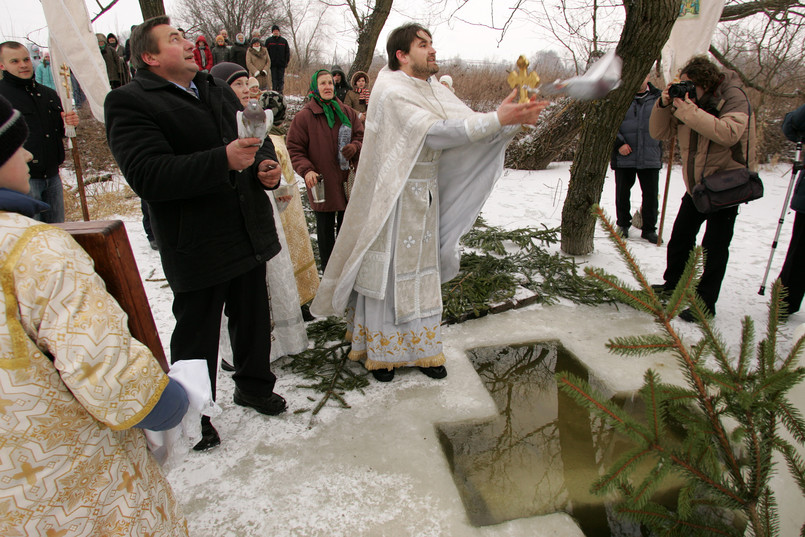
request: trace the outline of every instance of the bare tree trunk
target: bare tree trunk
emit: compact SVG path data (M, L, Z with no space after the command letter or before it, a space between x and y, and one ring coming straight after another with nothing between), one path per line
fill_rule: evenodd
M575 141L581 129L585 110L589 103L568 99L564 99L544 112L540 118L536 134L526 133L522 139L516 140L507 148L505 166L515 169L534 170L541 170L546 168L558 155L563 157L572 153L572 149L575 145Z
M619 57L624 59L621 86L605 98L591 103L584 120L575 159L571 169L571 177L562 214L561 248L567 254L580 255L592 253L595 224L595 219L591 212L592 206L600 202L606 171L616 134L634 95L654 62L660 55L662 47L669 36L679 10L679 0L632 0L624 3L627 13L622 35L616 50Z
M372 62L377 41L389 15L394 0L376 0L374 8L369 16L362 20L358 20L358 36L357 40L358 46L354 61L347 76L347 80L351 80L352 74L358 70L368 72Z
M154 17L165 15L166 13L164 6L163 0L139 0L141 11L143 16L143 20L147 20Z

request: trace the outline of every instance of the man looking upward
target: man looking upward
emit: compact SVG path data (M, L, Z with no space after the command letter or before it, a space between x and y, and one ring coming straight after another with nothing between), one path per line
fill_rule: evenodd
M104 104L109 145L129 185L149 205L151 222L166 277L174 294L173 312L177 322L170 341L171 360L206 358L213 393L215 397L221 315L225 310L232 343L236 404L251 407L264 414L275 415L285 410L285 400L273 392L276 378L269 366L271 326L265 279L266 262L280 250L269 200L264 190L278 187L280 174L273 145L268 137L238 139L236 113L240 108L239 100L226 83L200 72L193 55L193 43L183 38L166 17L156 17L141 24L132 32L132 62L137 71L131 83L109 93ZM202 417L202 439L194 449L201 450L219 445L219 436L207 417Z
M433 379L446 377L440 332L442 306L441 283L456 276L459 266L458 239L470 229L502 170L505 148L522 124L534 124L547 103L533 100L521 104L513 102L516 92L509 95L495 112L481 113L472 111L432 76L439 71L430 31L417 24L407 24L392 31L387 42L388 64L378 75L369 106L361 161L341 230L311 310L314 315L347 315L352 360L362 359L378 381L392 381L396 368L414 366Z

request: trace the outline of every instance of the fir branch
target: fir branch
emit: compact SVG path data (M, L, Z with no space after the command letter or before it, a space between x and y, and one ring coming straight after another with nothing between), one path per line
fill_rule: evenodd
M780 419L783 424L796 441L802 444L805 444L805 423L799 410L787 401L782 401L779 405Z
M643 459L652 454L653 449L646 447L641 447L628 452L611 465L609 470L592 484L590 491L595 494L603 494L612 490L617 487L623 487L630 473L634 471L636 465ZM630 486L627 495L631 498L634 491Z
M735 375L740 382L745 380L749 363L752 357L754 346L754 326L750 318L745 318L742 322L742 328L741 343L739 348L738 363L735 369Z
M619 253L622 258L635 279L643 289L651 290L651 285L646 279L639 267L636 259L629 248L628 248L624 239L618 232L613 224L607 217L605 211L597 204L592 207L593 214L596 214L604 229L608 234L610 238L616 245ZM654 299L654 306L659 306L659 300L652 290L651 295Z
M783 456L789 470L794 480L802 492L805 493L805 463L796 449L788 442L780 438L775 438L775 444L778 450Z
M670 296L665 307L665 312L668 319L672 319L682 311L689 301L689 294L688 290L695 289L701 276L701 267L704 261L704 254L702 248L697 246L690 255L679 281Z
M661 305L656 296L648 295L649 300L644 300L643 296L621 282L618 278L606 274L600 269L588 267L585 270L585 274L590 277L609 287L615 293L617 298L621 301L637 309L657 314L661 309Z
M313 390L323 395L311 414L311 418L317 414L331 398L337 401L342 408L351 408L342 394L356 389L363 394L363 390L369 383L365 371L361 373L353 372L348 356L351 347L349 343L342 340L346 330L346 323L332 317L308 324L308 335L314 346L294 356L282 367L302 376L311 383L296 385L301 388Z
M577 303L594 305L613 301L611 294L578 273L578 266L572 257L549 252L544 248L559 241L558 229L521 228L509 231L486 225L480 217L472 229L462 240L462 245L480 250L463 253L460 263L460 270L456 278L442 285L443 311L443 323L448 324L537 302L545 304L555 303L561 297ZM515 300L514 295L525 290L534 294L523 299Z
M661 350L673 350L687 384L684 388L661 385L655 373L647 372L640 394L646 406L646 416L638 424L591 392L587 384L576 380L560 381L560 388L580 403L637 442L638 447L608 469L595 485L595 492L614 490L620 493L623 503L616 509L651 527L657 535L702 534L710 533L733 534L731 530L716 523L710 528L698 518L703 507L716 517L725 510L739 510L748 520L748 532L759 537L769 537L779 530L776 503L769 484L775 470L773 451L781 451L801 490L805 495L805 465L795 449L779 437L778 428L788 428L799 445L805 444L805 421L786 396L805 376L805 371L795 366L797 357L805 345L805 338L795 343L791 352L783 359L777 356L777 329L781 288L774 286L767 332L754 354L754 327L751 318L743 319L738 357L733 360L729 348L709 322L708 312L695 291L700 275L703 257L701 248L694 249L679 283L664 306L652 311L655 296L610 222L606 222L602 211L598 211L598 217L640 284L641 289L633 290L602 270L586 269L587 276L602 285L608 285L620 301L653 314L665 334L611 339L607 345L610 350L626 356L638 356ZM676 513L652 504L649 497L672 466L682 472L688 484L681 492ZM701 341L687 346L670 321L676 313L687 305L700 323ZM653 471L636 487L628 482L632 458L657 457ZM685 431L680 446L673 447L667 431L672 425ZM722 421L728 417L741 424L730 433ZM645 426L652 432L647 436L641 436ZM715 366L708 365L708 356L714 357Z
M622 417L612 410L605 404L598 401L589 394L577 383L572 382L569 374L560 374L558 378L561 387L565 388L565 391L576 398L582 399L586 401L595 408L602 414L619 424L624 425L625 423Z
M650 501L651 497L659 486L661 482L671 471L671 465L667 464L657 464L629 497L630 503L635 509L639 509L643 507Z
M715 479L706 472L692 463L688 459L672 454L670 460L685 471L693 476L701 483L728 498L735 503L742 506L746 504L745 500L729 487L719 480Z
M652 335L635 336L627 337L618 337L610 340L605 346L612 352L617 352L624 355L639 356L643 356L660 352L666 352L675 348L672 342L660 336Z
M644 373L644 384L640 391L641 398L647 404L646 413L649 421L648 425L653 434L652 442L658 445L661 441L661 434L662 420L660 415L660 409L664 398L660 390L659 377L650 369Z

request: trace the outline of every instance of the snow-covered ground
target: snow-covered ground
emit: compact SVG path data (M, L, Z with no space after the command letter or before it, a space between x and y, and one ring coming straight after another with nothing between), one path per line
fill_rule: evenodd
M346 394L351 410L328 406L311 421L310 412L294 413L315 406L310 391L296 387L303 380L274 364L278 379L276 391L287 398L290 411L278 417L266 417L233 404L230 374L220 371L218 401L224 413L214 421L222 437L222 446L205 453L191 453L184 464L172 470L168 476L182 504L193 536L513 536L582 535L570 516L560 514L517 520L492 527L474 528L469 523L435 433L434 423L483 418L498 412L463 351L468 348L558 338L616 391L638 388L645 368L654 367L668 380L680 379L672 357L624 358L608 354L604 346L608 338L658 330L648 317L621 306L585 307L562 301L558 306L536 306L447 327L443 331L449 376L436 382L415 371L403 371L388 385L372 381L363 393ZM790 167L780 166L761 169L766 191L765 197L741 208L714 324L731 346L737 345L742 317L755 318L757 335L763 335L769 298L758 294L790 176ZM558 226L569 179L569 163L554 163L545 171L531 172L507 170L481 213L489 223L507 228L541 225ZM139 221L131 218L125 222L163 344L167 346L173 326L170 289L166 285L157 253L149 248ZM780 477L777 488L783 507L781 535L794 535L805 518L805 504L794 486ZM629 244L650 281L661 283L666 250L639 238L639 230L633 229ZM577 261L604 268L631 282L630 276L602 231L597 227L594 253ZM664 236L667 242L683 190L680 169L673 169ZM767 286L778 275L785 255L794 214L787 214ZM791 349L794 328L805 321L805 314L799 312L780 328L781 353ZM614 179L609 172L601 204L614 219ZM691 340L698 338L696 327L676 320L682 334ZM634 185L633 209L640 205L640 185Z

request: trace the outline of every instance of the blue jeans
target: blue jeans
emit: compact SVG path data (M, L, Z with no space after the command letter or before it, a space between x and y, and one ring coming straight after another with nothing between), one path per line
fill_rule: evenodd
M59 175L44 179L30 179L30 190L28 195L37 200L42 201L50 205L50 209L35 216L34 219L47 223L60 223L65 221L63 189L61 180Z

